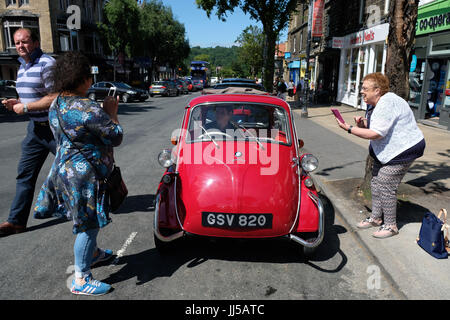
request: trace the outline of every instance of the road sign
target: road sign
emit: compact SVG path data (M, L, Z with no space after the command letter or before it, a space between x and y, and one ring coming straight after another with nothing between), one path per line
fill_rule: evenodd
M91 74L98 74L99 73L98 70L98 66L92 66L91 69Z

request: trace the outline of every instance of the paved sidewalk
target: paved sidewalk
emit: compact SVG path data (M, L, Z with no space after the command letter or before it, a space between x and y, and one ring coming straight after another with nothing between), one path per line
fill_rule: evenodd
M426 148L424 156L416 160L403 180L398 192L399 201L398 222L400 233L396 236L386 239L377 239L371 236L376 229L360 230L355 225L365 217L369 215L371 205L362 201L363 197L357 194L357 186L361 183L364 173L363 169L359 176L348 166L345 178L336 180L325 174L318 172L313 175L315 182L331 201L337 212L347 225L348 231L354 233L368 251L373 255L375 263L388 274L398 289L404 294L406 299L448 299L450 290L450 259L441 260L435 259L418 246L415 241L419 233L423 214L428 211L438 213L440 208L446 208L450 214L450 132L422 124L418 124L426 139ZM344 148L367 149L368 141L354 136L339 128L330 110L330 106L313 106L308 109L308 117L307 121L311 121L338 136L342 137L346 144ZM353 116L364 115L364 111L343 105L334 107L339 109L347 123L353 123ZM294 112L300 115L300 109L294 109ZM343 146L336 145L336 150Z

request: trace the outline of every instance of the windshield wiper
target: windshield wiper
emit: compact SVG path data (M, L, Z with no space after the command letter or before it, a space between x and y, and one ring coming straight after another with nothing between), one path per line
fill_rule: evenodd
M199 124L199 125L204 132L210 139L215 145L219 150L220 148L220 147L217 143L207 131L203 126Z
M242 129L250 136L255 139L262 149L265 150L264 146L262 144L259 139L259 138L254 135L244 126L238 123L236 123L232 121L230 121L234 126Z

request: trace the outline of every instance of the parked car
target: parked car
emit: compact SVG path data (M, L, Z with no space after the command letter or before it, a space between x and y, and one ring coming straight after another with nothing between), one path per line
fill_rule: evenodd
M156 95L167 96L174 96L178 95L178 90L174 82L172 81L157 81L153 82L149 89L150 98Z
M171 150L163 150L158 157L159 163L166 168L156 192L154 220L154 237L157 250L168 251L181 237L190 235L208 237L239 238L286 238L298 243L306 254L310 254L322 242L324 235L324 209L310 174L318 165L318 160L312 155L301 151L304 142L298 139L291 108L284 100L267 95L243 94L211 94L198 97L191 100L186 108L179 135L171 139L175 147ZM232 114L226 130L218 124L223 122L223 114Z
M194 88L196 91L201 90L203 90L204 87L203 80L195 79L193 80L192 80Z
M175 80L179 95L180 94L188 94L189 92L188 88L188 84L182 79L178 79L176 80Z
M226 78L222 80L221 83L224 83L233 82L233 83L237 82L252 83L256 83L256 81L251 79L243 78Z
M187 87L189 92L191 92L195 91L195 88L194 88L192 80L188 79L186 79Z
M219 81L218 77L211 77L211 85L214 85L218 83Z
M0 80L0 98L4 99L4 98L8 99L13 98L17 99L18 98L18 94L16 90L16 81L12 80Z
M93 100L104 100L106 96L115 92L115 96L119 96L121 101L124 103L137 100L142 102L148 98L148 94L145 90L133 87L125 83L121 82L109 82L105 81L103 82L98 82L94 84L89 88L88 93L88 97Z
M231 87L251 88L254 89L262 91L266 91L263 85L252 82L223 82L225 83L220 83L213 86L213 89L223 89Z

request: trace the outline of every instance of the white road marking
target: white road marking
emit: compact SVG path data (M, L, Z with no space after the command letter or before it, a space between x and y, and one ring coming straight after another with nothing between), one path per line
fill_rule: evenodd
M116 257L112 263L114 265L118 265L116 264L120 261L119 260L124 254L127 248L132 242L137 234L137 232L132 232L123 245L121 249L117 251L117 255Z

